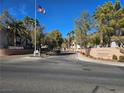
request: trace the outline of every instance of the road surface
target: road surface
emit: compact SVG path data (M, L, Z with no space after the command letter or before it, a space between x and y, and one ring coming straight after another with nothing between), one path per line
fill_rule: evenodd
M124 69L123 67L111 66L93 63L84 62L77 59L75 54L71 55L66 55L54 56L45 58L35 57L10 57L6 59L2 59L0 62L0 93L124 93Z

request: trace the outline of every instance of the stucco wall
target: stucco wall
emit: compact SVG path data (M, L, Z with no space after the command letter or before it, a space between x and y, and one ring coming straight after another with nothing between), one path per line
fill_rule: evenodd
M119 52L122 51L124 51L124 49L116 48L92 48L88 50L89 55L95 58L107 59L111 59L110 60L114 57L112 56L115 55L118 57L119 60L119 56L124 56L124 53ZM87 50L86 49L82 49L81 52L85 54L87 54Z

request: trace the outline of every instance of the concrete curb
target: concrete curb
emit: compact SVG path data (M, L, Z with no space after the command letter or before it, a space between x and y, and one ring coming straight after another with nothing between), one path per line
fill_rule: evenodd
M87 62L101 64L108 65L119 66L124 67L124 63L118 62L109 61L97 60L84 56L79 53L75 54L77 55L77 59L81 61L86 61Z
M7 61L7 62L11 61L15 60L13 61L19 61L23 60L28 61L34 60L38 60L46 58L49 58L51 56L40 55L42 56L33 56L33 54L28 54L24 55L16 55L8 56L0 57L0 62ZM11 63L12 62L10 62L10 63Z

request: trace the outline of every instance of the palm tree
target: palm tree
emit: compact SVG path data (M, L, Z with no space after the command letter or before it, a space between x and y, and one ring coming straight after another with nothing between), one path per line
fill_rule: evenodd
M99 24L100 36L100 42L101 46L102 46L107 43L110 47L111 36L114 35L119 35L117 36L121 35L122 32L121 32L124 27L124 8L121 8L120 0L118 0L114 3L116 4L112 4L112 2L105 3L105 4L100 7L98 7L94 17L95 17L95 18Z
M0 30L4 30L3 31L6 29L2 23L0 23Z
M35 28L35 20L32 18L28 16L26 16L23 20L25 26L28 30L33 31ZM36 26L39 27L40 27L40 24L38 20L36 20Z
M113 11L112 15L112 19L110 21L110 25L114 30L113 35L117 36L119 40L119 44L120 43L124 44L124 42L120 39L119 39L122 34L122 32L124 28L124 8L121 7L120 0L116 0L115 4L113 6L113 10L111 11Z
M0 25L1 25L1 29L3 29L4 31L7 31L8 30L8 32L6 32L8 34L8 37L7 38L8 38L8 43L9 43L9 45L12 45L12 44L10 44L10 43L12 43L10 40L12 39L11 35L13 31L12 30L10 30L10 26L9 25L13 23L16 20L9 14L8 10L4 10L1 16L0 16ZM10 41L10 42L9 41Z
M107 2L109 3L106 3L100 7L98 7L94 16L94 17L97 21L99 25L98 26L100 33L100 45L103 46L105 45L105 37L103 36L108 35L108 36L106 37L110 37L110 35L113 30L109 25L109 23L113 15L113 6L112 2ZM109 42L110 42L110 38L109 38Z
M36 21L32 18L28 16L26 16L23 20L25 26L27 30L26 30L28 34L28 37L31 37L31 40L34 45L35 43L35 36L34 38L35 32L35 21L36 23L36 38L37 36L36 41L37 46L40 46L41 43L44 43L44 33L43 32L44 28L41 24L40 26L40 23L37 19Z
M94 17L95 17L95 18L97 21L99 25L98 25L100 32L100 43L102 47L103 45L103 34L105 30L104 27L103 22L105 18L105 14L102 12L103 8L102 7L98 7Z
M10 31L13 35L12 34L13 38L13 45L16 46L17 41L17 37L20 37L21 38L24 33L25 28L23 24L23 22L19 21L15 21L12 23L8 23L9 28L10 26Z
M35 20L32 18L28 16L27 16L23 19L23 23L26 29L25 32L25 37L26 37L24 41L22 42L26 41L26 46L27 44L27 40L28 40L32 41L33 44L34 40L33 39L35 38L32 38L34 37L34 33L33 32L35 28ZM33 37L32 37L32 33L33 35Z

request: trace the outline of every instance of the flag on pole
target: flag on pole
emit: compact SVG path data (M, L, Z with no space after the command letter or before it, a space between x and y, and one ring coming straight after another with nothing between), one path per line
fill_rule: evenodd
M41 13L45 14L45 9L39 5L38 7L38 11Z

